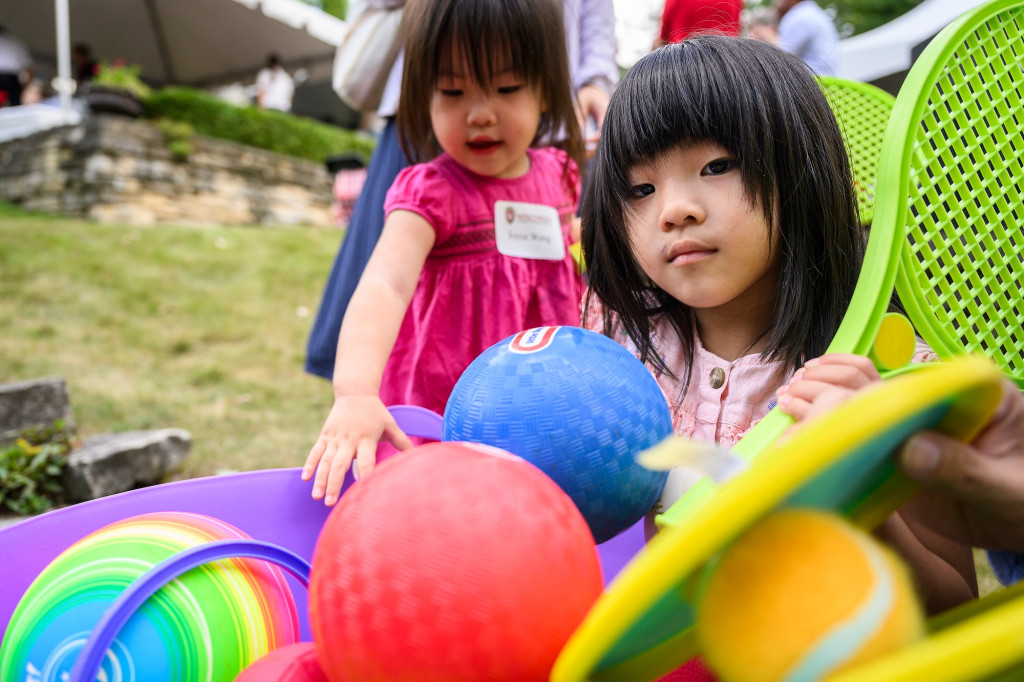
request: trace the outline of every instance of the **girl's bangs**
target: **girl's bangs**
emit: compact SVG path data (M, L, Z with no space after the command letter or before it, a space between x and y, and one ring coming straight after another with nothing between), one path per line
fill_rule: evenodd
M487 3L463 3L460 8L465 7L468 11L452 13L450 31L446 39L440 42L437 63L448 68L453 72L459 72L464 64L469 71L468 75L485 87L489 87L493 78L503 70L511 69L516 75L534 83L539 69L529 61L530 53L536 52L528 46L513 51L512 46L520 38L493 13L485 11ZM467 16L471 13L482 16Z
M638 63L620 84L608 113L611 156L623 167L630 168L645 164L674 148L704 141L713 141L742 159L752 112L748 110L753 103L748 92L737 93L736 74L724 73L720 61L715 68L705 67L694 45L674 45L652 53Z

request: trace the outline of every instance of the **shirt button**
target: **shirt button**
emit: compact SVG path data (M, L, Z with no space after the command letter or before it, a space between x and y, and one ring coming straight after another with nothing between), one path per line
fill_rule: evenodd
M725 381L725 373L723 369L719 367L716 367L710 372L709 381L710 386L714 389L718 389L722 387Z

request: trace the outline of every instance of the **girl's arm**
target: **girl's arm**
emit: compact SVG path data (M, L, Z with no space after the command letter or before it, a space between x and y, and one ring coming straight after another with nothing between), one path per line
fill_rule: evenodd
M388 215L382 234L354 293L340 330L333 381L335 400L317 441L309 453L302 472L303 481L314 477L312 496L331 506L337 501L346 473L355 457L358 471L365 475L373 468L377 444L384 437L399 449L408 449L413 444L399 428L379 397L382 377L407 309L415 291L422 267L435 241L435 229L422 217L409 211L397 210Z

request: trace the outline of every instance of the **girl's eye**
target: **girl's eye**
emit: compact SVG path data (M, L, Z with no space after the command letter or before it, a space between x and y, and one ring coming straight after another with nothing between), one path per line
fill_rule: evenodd
M463 91L459 89L450 89L452 88L445 89L443 88L438 90L442 96L449 97L457 97L462 95Z
M515 85L505 86L497 88L499 93L505 95L512 94L520 90L522 86L518 84Z
M655 187L649 183L636 184L630 188L631 195L635 198L642 198L654 193Z
M729 158L721 158L709 162L705 167L704 174L709 175L722 175L736 168L737 163L735 159Z

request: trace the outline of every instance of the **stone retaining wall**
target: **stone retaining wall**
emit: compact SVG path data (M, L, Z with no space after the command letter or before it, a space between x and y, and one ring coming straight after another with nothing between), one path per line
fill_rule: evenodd
M177 161L167 149L162 132L145 121L114 115L92 115L81 124L43 131L25 138L0 143L0 199L31 210L134 225L150 225L160 223L238 225L281 224L331 226L332 179L323 165L196 134L192 139L193 152L186 161Z

